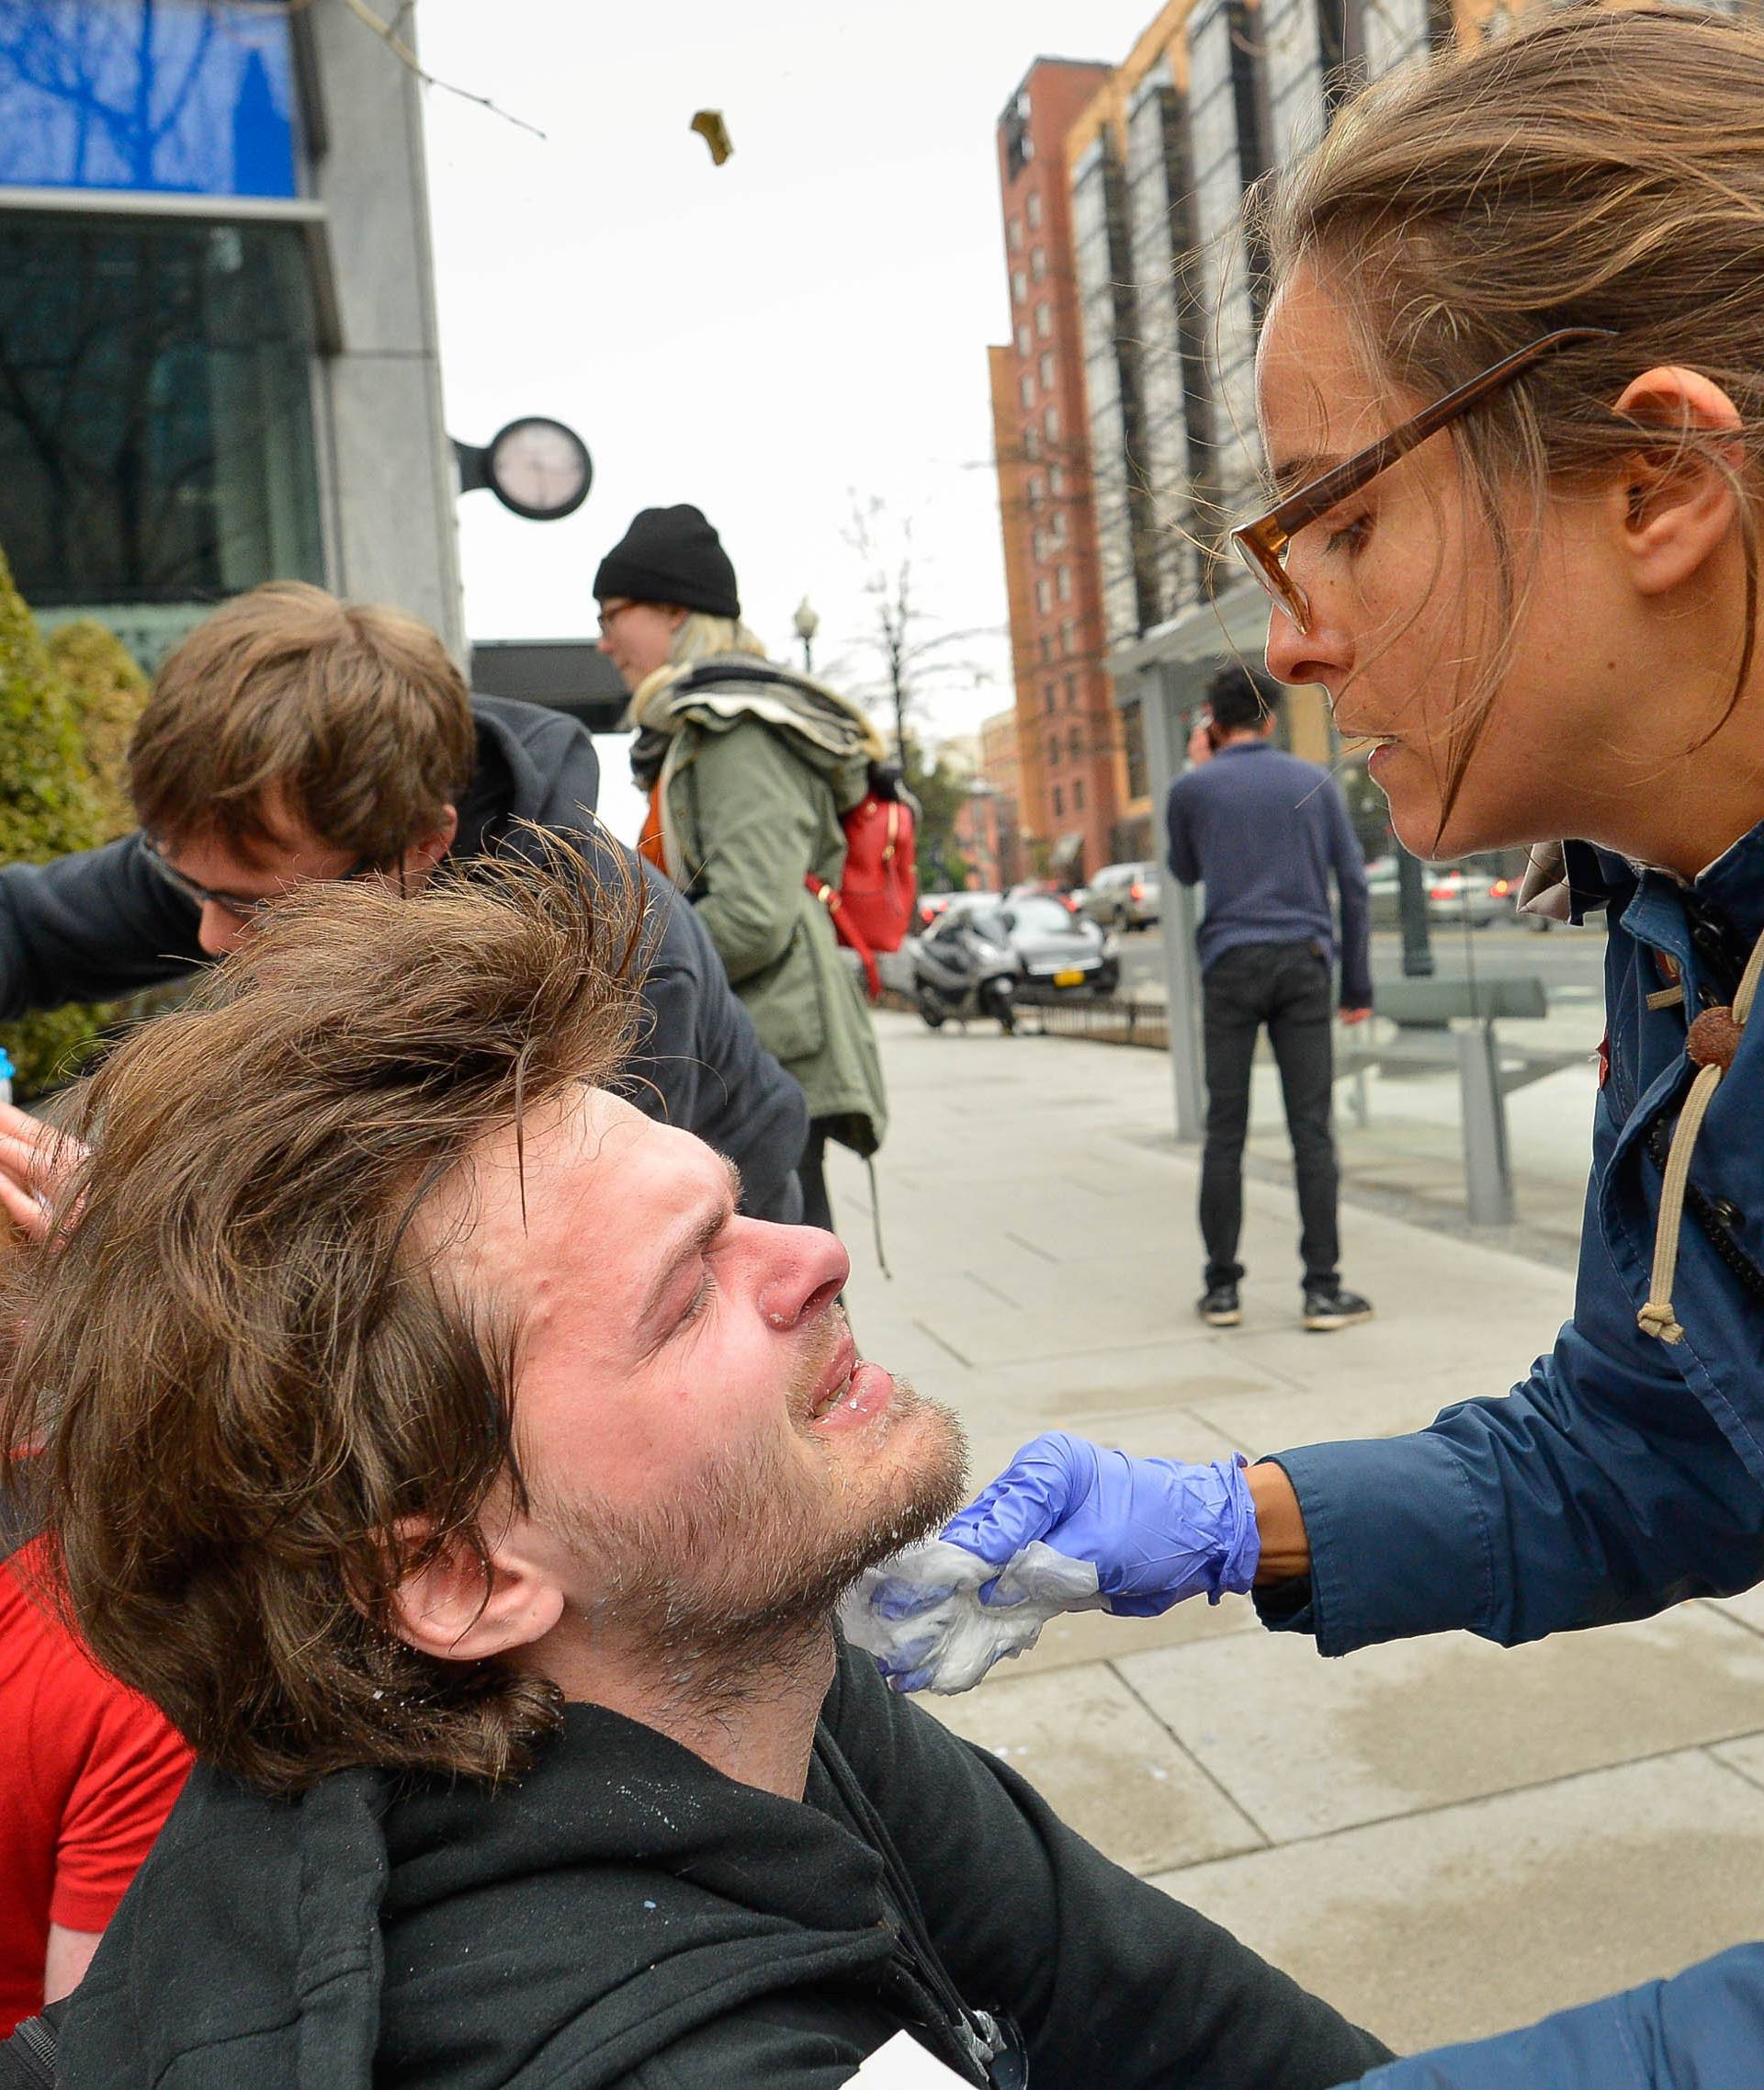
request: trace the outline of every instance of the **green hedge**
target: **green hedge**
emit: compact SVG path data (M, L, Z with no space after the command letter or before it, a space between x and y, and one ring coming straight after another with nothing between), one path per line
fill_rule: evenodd
M126 747L129 704L144 698L145 683L117 641L90 622L72 627L54 648L46 643L0 555L0 863L37 863L96 845L130 824L120 785L117 731ZM0 1025L0 1042L16 1065L15 1093L28 1097L75 1071L95 1047L107 1010L73 1006ZM81 725L89 716L109 775L101 783L86 752Z

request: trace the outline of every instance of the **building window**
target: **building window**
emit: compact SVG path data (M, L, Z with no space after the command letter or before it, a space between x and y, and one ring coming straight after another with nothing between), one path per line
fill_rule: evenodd
M1026 91L1020 91L1012 99L1000 121L1004 147L1008 179L1014 180L1034 156L1034 142L1029 131L1031 114L1031 98Z
M1040 659L1045 662L1052 660L1053 650L1053 643L1051 634L1045 632L1039 638Z
M1061 743L1057 732L1049 735L1047 746L1048 759L1050 766L1059 766L1062 754Z
M1079 702L1078 679L1075 674L1069 673L1065 676L1065 684L1068 709L1076 709Z
M55 4L6 9L4 122L0 120L0 185L289 198L296 195L294 52L288 9L219 9L190 0L119 0L98 8Z
M1045 248L1037 246L1031 251L1031 275L1036 282L1044 281L1047 271L1046 256Z
M1044 425L1046 441L1051 445L1060 440L1060 421L1057 407L1050 405L1044 415Z
M1032 474L1027 479L1026 485L1028 503L1032 509L1038 509L1042 506L1045 495L1043 480L1039 474Z
M1039 229L1042 223L1042 201L1038 192L1032 192L1027 198L1025 210L1028 225L1033 230Z
M1057 508L1052 513L1049 525L1050 540L1057 546L1063 546L1067 541L1068 536L1067 516L1063 508Z
M1012 291L1013 301L1017 303L1024 303L1028 295L1028 282L1023 271L1020 268L1012 271L1011 277Z
M300 233L291 226L116 218L107 221L21 214L0 219L0 534L20 590L33 604L188 603L214 600L275 578L323 581L311 388L311 331L308 273Z
M1056 818L1063 817L1064 811L1063 794L1060 786L1055 785L1052 791L1053 812Z
M1008 245L1011 251L1014 252L1022 250L1023 234L1023 224L1020 220L1013 218L1008 221L1007 230Z
M1068 617L1062 623L1060 630L1061 651L1069 657L1075 655L1079 651L1077 620Z
M1035 308L1035 330L1038 336L1044 339L1051 338L1053 332L1053 319L1051 306L1043 300Z
M1049 492L1056 498L1062 496L1066 491L1064 469L1058 464L1055 463L1049 467L1048 480Z
M1069 566L1062 566L1057 569L1057 581L1058 597L1062 601L1069 601L1072 593L1071 571Z
M1055 358L1051 352L1044 352L1039 360L1039 371L1041 382L1044 388L1051 390L1056 381Z
M1035 396L1035 378L1033 371L1024 370L1020 377L1020 401L1023 407L1026 410L1033 408Z
M1123 712L1123 732L1127 777L1127 791L1130 800L1148 796L1148 785L1142 708L1136 702Z
M1040 457L1041 438L1039 430L1034 424L1027 424L1023 431L1023 453L1026 459L1033 461Z
M1038 611L1045 615L1052 606L1052 592L1048 579L1044 575L1036 582L1036 600Z
M1072 805L1075 812L1083 810L1085 803L1084 784L1081 778L1073 780L1072 790Z
M1044 686L1045 710L1049 713L1054 712L1056 706L1056 692L1054 683L1050 682Z
M1074 725L1070 729L1069 737L1069 752L1071 761L1076 763L1082 760L1084 751L1083 736L1081 729Z
M1029 326L1025 323L1019 323L1015 330L1015 345L1018 355L1025 359L1029 357L1033 350L1032 337Z

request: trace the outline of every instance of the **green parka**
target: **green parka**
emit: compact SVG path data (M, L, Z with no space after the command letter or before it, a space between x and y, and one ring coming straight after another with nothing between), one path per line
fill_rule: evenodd
M880 1147L888 1108L874 1030L856 969L839 947L827 909L804 883L808 873L837 887L843 871L846 846L839 816L860 801L867 785L867 757L862 752L838 752L786 722L792 689L820 695L815 685L767 666L751 687L722 678L696 702L689 675L672 695L669 750L662 774L663 833L670 872L692 900L763 1043L803 1088L811 1121L824 1121L831 1135L865 1158Z

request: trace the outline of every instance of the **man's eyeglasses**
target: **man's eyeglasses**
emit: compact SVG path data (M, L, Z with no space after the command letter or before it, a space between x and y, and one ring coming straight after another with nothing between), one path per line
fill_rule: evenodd
M1286 571L1285 557L1293 537L1430 438L1555 351L1582 343L1617 338L1615 329L1575 327L1556 330L1510 355L1341 464L1302 487L1261 517L1231 531L1232 539L1256 580L1302 634L1310 629L1309 604L1302 588Z
M175 867L165 856L162 846L152 835L141 835L142 853L162 880L199 909L212 904L243 923L254 922L288 896L292 885L270 896L245 896L203 886ZM344 882L373 875L385 867L365 858L329 882Z

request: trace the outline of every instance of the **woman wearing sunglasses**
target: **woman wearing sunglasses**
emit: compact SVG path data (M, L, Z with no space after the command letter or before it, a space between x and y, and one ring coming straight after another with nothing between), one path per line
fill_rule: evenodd
M1403 1439L1313 1445L1247 1466L1134 1460L1060 1434L1031 1444L946 1534L994 1563L1035 1539L1094 1565L1114 1611L1153 1614L1188 1595L1251 1588L1267 1625L1313 1634L1327 1654L1456 1628L1510 1644L1744 1589L1764 1578L1764 1019L1749 1023L1764 955L1764 650L1758 643L1764 503L1764 36L1708 17L1584 10L1383 85L1362 97L1268 200L1262 228L1275 290L1260 347L1257 402L1276 504L1234 535L1272 602L1267 661L1284 682L1326 685L1343 736L1366 740L1399 838L1424 858L1537 842L1532 901L1574 920L1605 910L1608 1016L1575 1316L1511 1395L1463 1404ZM1668 1983L1567 2014L1525 2034L1379 2070L1379 2086L1705 2085L1764 2083L1764 1946L1747 1946Z

